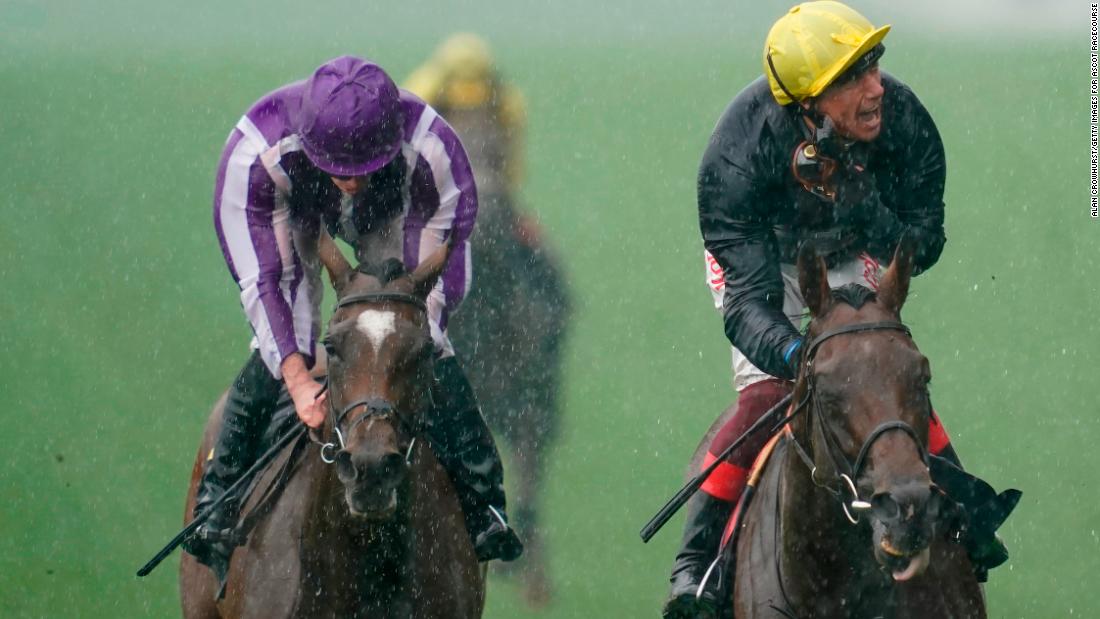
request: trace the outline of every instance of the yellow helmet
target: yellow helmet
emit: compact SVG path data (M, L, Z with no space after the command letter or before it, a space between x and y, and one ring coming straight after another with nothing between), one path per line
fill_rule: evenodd
M435 60L445 73L453 77L461 79L483 79L490 75L493 69L493 60L488 44L480 37L471 33L457 33L447 38L438 48L435 54Z
M774 23L765 40L763 63L773 97L782 105L790 104L793 98L799 101L820 95L837 77L883 40L890 29L890 25L875 28L864 16L842 3L830 0L800 3Z

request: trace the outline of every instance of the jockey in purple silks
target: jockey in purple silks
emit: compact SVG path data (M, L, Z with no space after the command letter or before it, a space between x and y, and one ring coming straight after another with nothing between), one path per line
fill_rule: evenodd
M436 347L435 377L426 433L434 450L455 484L478 560L514 560L523 552L522 544L506 521L502 463L470 386L447 337L447 320L466 294L472 271L468 242L478 209L476 184L464 148L450 126L425 102L398 87L378 65L347 55L323 64L309 79L284 86L257 101L230 132L218 166L214 195L214 225L229 271L241 290L241 303L254 332L253 353L229 390L222 427L205 466L193 513L200 514L251 465L256 457L258 439L281 399L289 396L301 421L314 429L324 421L326 402L310 372L316 360L315 348L320 330L319 310L322 290L317 245L321 234L337 235L353 247L361 264L377 264L397 258L409 271L446 242L453 246L444 273L427 300L431 331ZM204 564L225 566L236 542L232 534L240 505L229 504L215 512L184 546Z

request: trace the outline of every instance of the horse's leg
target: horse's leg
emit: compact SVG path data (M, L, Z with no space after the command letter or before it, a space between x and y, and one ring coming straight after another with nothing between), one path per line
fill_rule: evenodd
M543 608L549 603L552 593L546 557L545 540L541 528L541 504L543 475L545 468L545 459L550 433L541 432L540 416L553 415L552 411L530 409L525 412L524 419L513 432L512 449L516 471L516 494L514 516L516 528L523 537L526 552L520 560L524 585L524 597L532 608Z

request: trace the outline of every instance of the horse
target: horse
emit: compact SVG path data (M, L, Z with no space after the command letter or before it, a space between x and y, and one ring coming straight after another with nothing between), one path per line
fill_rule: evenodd
M811 246L799 253L799 285L811 316L785 432L777 437L768 463L759 478L739 524L728 527L736 558L732 587L735 618L777 618L890 617L894 618L943 617L977 619L986 617L984 594L962 545L949 541L943 523L950 504L930 479L927 437L931 407L927 387L931 377L928 361L919 351L899 315L907 295L913 266L913 246L903 241L875 292L856 286L830 290L825 262Z
M545 241L534 220L519 209L510 195L491 193L481 197L477 229L470 242L477 273L461 310L450 322L448 332L458 351L464 352L466 369L488 423L509 448L515 490L512 513L513 524L525 541L525 553L515 564L501 564L500 569L520 571L524 582L524 595L529 605L537 609L548 605L551 595L544 537L541 530L540 507L546 461L560 422L559 394L563 361L562 357L570 310L569 292L557 257Z
M425 301L445 264L449 246L444 246L411 273L378 278L353 269L331 243L321 255L339 299L324 340L328 374L328 416L319 433L328 439L288 446L254 485L269 492L254 492L242 509L245 519L256 518L246 544L236 549L228 574L224 599L216 601L217 583L211 571L186 554L179 570L184 618L393 617L480 618L484 606L486 569L478 563L468 536L456 494L445 472L422 437L422 413L428 404L434 352ZM220 424L221 406L215 406L194 465L185 514L191 515L203 460ZM280 487L274 500L269 489Z

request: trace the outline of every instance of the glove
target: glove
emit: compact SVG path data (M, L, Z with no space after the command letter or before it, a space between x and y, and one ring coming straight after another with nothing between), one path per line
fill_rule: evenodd
M791 372L791 380L797 380L802 354L802 347L804 343L804 337L800 335L784 347L783 357Z

